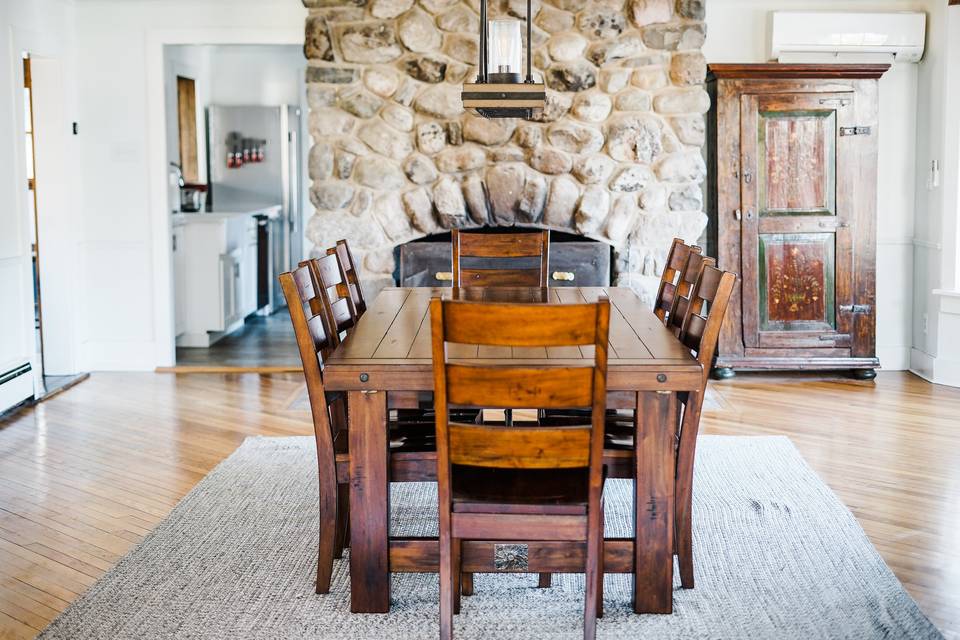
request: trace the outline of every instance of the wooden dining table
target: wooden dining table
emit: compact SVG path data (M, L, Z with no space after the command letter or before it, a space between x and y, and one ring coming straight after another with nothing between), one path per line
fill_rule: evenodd
M390 611L390 572L438 572L439 550L437 538L406 538L390 535L389 482L436 480L435 453L389 454L388 399L404 400L433 392L429 303L432 297L524 303L564 303L591 302L606 294L611 303L608 373L608 408L635 409L636 434L632 449L606 451L604 458L609 477L635 478L634 537L605 539L604 572L634 574L633 607L637 613L671 613L673 584L675 455L681 417L700 401L701 366L631 289L615 287L499 288L388 288L383 290L324 366L325 389L348 393L349 446L351 611L373 613ZM527 541L527 564L505 568L497 562L492 541L466 541L462 554L463 571L474 573L508 571L572 573L583 571L584 544ZM591 348L508 348L483 345L449 345L449 358L474 363L500 363L512 366L553 364L564 366L592 361ZM687 410L680 412L678 394L685 394Z

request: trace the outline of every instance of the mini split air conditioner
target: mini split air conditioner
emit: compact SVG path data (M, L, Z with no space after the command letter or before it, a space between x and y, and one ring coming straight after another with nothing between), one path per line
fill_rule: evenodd
M831 12L806 12L772 11L771 56L781 62L834 62L838 63L869 62L919 62L924 52L926 14L915 12L858 13Z

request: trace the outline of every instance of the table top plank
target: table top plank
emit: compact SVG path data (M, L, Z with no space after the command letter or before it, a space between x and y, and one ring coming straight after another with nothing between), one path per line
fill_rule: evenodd
M469 344L447 343L447 354L450 359L465 359L474 360L478 358L478 345L474 344Z
M383 290L344 341L335 351L334 355L341 359L372 358L402 307L404 302L413 290L392 288Z
M616 352L616 358L652 358L652 355L615 305L611 304L611 312L609 332L609 344ZM587 301L592 302L603 296L609 297L607 289L600 287L584 287L579 290ZM651 310L646 311L652 316Z
M431 291L427 289L413 289L404 301L400 309L373 355L373 358L398 358L406 357L411 350L415 339L427 318Z
M492 345L479 345L478 352L478 358L497 359L509 359L513 357L512 348L508 346Z
M619 288L608 288L607 292L612 304L619 310L649 351L653 358L684 360L690 357L690 351L683 346L639 298L632 291Z
M549 358L545 347L512 347L512 359L544 359Z

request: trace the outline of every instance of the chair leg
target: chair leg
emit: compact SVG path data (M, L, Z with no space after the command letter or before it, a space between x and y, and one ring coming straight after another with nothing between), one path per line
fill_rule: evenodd
M454 606L453 585L453 544L448 532L441 531L440 540L440 558L439 573L440 595L439 609L440 625L440 640L451 640L453 636L453 610Z
M316 593L325 594L329 592L331 580L337 533L337 490L332 488L326 489L321 485L320 496L320 518L316 588Z
M598 582L602 575L602 569L601 560L598 556L599 546L597 539L600 529L595 517L591 517L588 525L585 576L584 640L594 640L596 635L596 623L598 607L603 605L598 604Z
M603 521L601 518L600 533L598 537L598 574L597 583L596 614L597 618L603 618L603 603L604 581L604 544Z
M460 539L454 539L452 543L452 553L453 557L452 564L453 584L452 588L453 600L453 611L454 615L460 614L461 602L461 572L462 542Z
M694 589L694 581L693 550L692 539L692 489L689 479L677 478L677 491L675 503L675 543L681 579L681 586L685 589Z
M688 589L694 588L694 566L692 536L692 488L694 477L694 463L702 400L702 394L690 393L684 408L682 425L680 435L680 445L677 456L675 499L675 545L677 553L682 587Z
M538 584L538 588L550 588L552 585L552 573L539 573Z
M474 593L474 580L473 582L474 575L473 573L463 572L460 577L461 583L461 594L464 596L472 596Z
M337 513L336 536L334 547L334 556L337 560L342 558L344 548L349 546L349 484L338 484L337 489Z

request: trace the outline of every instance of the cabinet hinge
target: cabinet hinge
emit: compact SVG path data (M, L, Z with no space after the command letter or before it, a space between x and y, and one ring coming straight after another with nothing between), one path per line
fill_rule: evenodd
M856 304L851 305L841 305L838 309L842 312L847 312L857 314L869 314L872 309L872 305Z
M855 126L853 127L840 127L840 136L871 135L871 126Z

